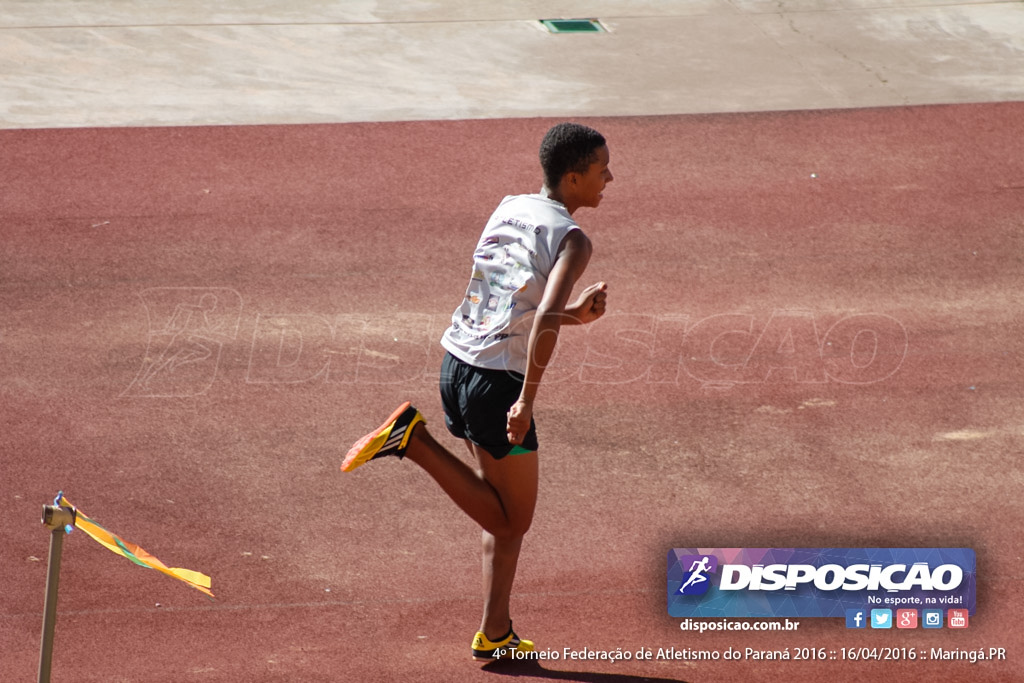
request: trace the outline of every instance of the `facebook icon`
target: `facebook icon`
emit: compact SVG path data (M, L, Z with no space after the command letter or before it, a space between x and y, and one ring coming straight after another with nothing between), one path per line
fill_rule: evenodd
M866 611L863 609L846 609L846 627L848 628L863 629L867 627L867 623Z

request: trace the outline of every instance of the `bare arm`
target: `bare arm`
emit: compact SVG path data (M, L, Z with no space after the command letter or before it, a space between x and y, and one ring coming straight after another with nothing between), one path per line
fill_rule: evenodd
M527 348L527 365L525 382L520 397L510 410L508 418L508 437L511 444L521 443L529 429L532 416L533 404L544 372L553 354L562 324L581 324L597 319L604 311L604 284L600 283L588 288L572 306L567 304L574 286L585 270L591 256L592 248L589 240L582 232L573 230L564 238L547 282L541 302L536 312Z

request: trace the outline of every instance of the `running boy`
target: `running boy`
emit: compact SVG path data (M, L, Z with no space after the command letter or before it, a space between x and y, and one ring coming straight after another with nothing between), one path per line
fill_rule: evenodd
M472 656L480 661L533 649L533 642L519 639L511 627L510 595L523 537L531 525L538 489L538 441L532 413L542 376L553 354L561 326L593 322L605 312L606 284L591 284L570 304L571 291L589 263L592 246L571 216L579 207L598 207L606 184L612 181L606 140L597 131L579 124L565 123L550 128L540 146L540 159L545 183L540 193L505 197L489 220L474 252L471 280L465 296L441 342L446 350L440 380L446 427L454 436L464 439L479 468L475 471L441 446L427 430L423 416L407 402L398 408L381 427L360 439L349 451L340 469L348 472L375 458L394 455L411 459L431 475L450 498L483 528L484 611L480 628L472 643Z

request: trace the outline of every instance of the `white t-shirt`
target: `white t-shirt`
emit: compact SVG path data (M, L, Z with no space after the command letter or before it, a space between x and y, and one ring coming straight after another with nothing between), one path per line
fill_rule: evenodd
M510 370L522 374L526 372L527 346L535 312L539 305L560 244L567 234L578 227L562 204L539 194L506 196L492 215L483 231L473 256L473 272L463 301L453 314L451 325L440 340L444 348L462 361L481 368Z

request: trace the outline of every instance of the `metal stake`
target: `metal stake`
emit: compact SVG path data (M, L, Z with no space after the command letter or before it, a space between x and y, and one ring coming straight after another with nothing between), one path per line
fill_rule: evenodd
M57 612L57 601L63 539L66 525L74 525L76 512L74 508L54 505L43 505L42 522L51 531L43 625L38 679L39 683L50 683L52 653Z

